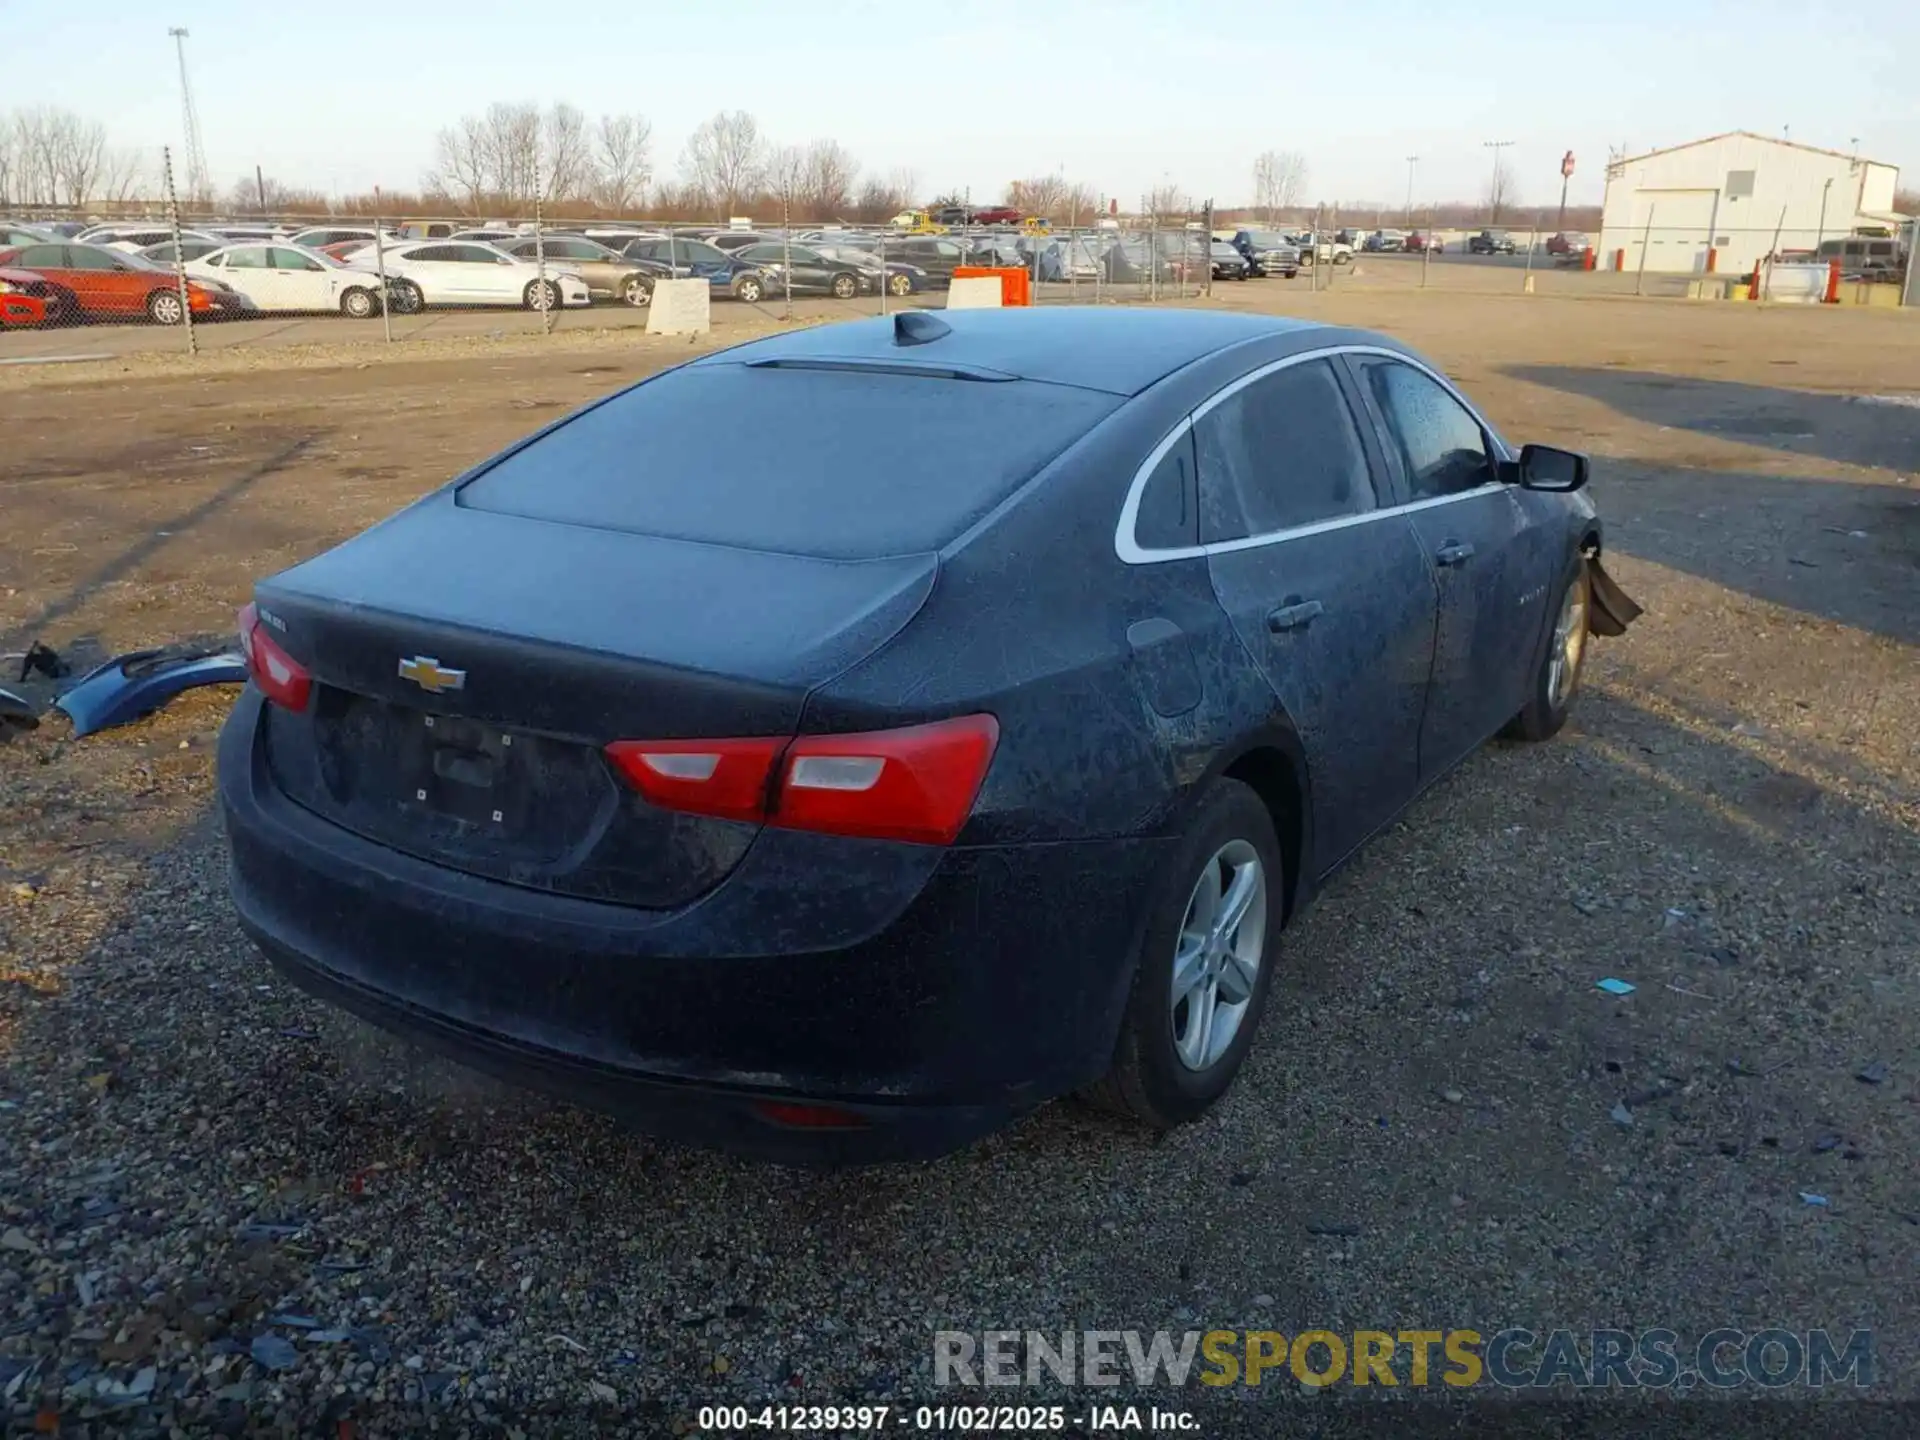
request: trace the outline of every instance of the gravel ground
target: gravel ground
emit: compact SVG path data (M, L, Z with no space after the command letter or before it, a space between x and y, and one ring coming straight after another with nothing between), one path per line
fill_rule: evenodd
M930 1332L946 1328L1449 1328L1875 1329L1878 1398L1917 1401L1920 916L1912 883L1920 853L1919 411L1838 399L1863 363L1848 332L1801 332L1790 392L1742 336L1684 306L1363 310L1460 368L1510 431L1593 449L1614 574L1649 612L1626 639L1599 643L1574 724L1548 746L1490 746L1374 842L1289 936L1266 1025L1240 1085L1203 1123L1156 1141L1065 1102L940 1163L831 1174L758 1166L661 1145L414 1055L279 984L230 921L209 779L224 695L200 690L136 727L75 742L53 720L0 748L0 1390L13 1429L192 1434L691 1433L707 1403L955 1400L931 1387ZM11 540L0 634L40 629L64 650L212 629L249 576L354 527L534 421L500 413L507 384L583 399L544 362L506 359L491 382L474 360L442 412L407 411L411 370L395 369L353 436L353 467L305 460L207 519L195 555L141 549L107 587L69 553ZM214 434L237 469L354 372L294 376L40 385L4 486L37 530L63 515L135 550L196 494L194 477L144 469L141 503L112 489L128 449ZM1158 1391L1216 1434L1601 1433L1491 1407L1349 1407L1287 1381L1225 1397ZM1619 1433L1807 1433L1803 1406L1738 1406L1649 1417L1621 1401ZM1920 390L1917 327L1881 327L1875 388ZM1912 1434L1915 1411L1854 1405L1820 1430Z

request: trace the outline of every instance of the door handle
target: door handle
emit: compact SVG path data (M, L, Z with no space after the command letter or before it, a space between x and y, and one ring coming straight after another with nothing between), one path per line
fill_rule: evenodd
M1457 567L1466 563L1475 553L1474 547L1469 543L1454 541L1449 541L1435 552L1435 560L1442 567Z
M1269 613L1267 619L1270 632L1279 633L1307 628L1325 610L1322 602L1315 600L1302 601L1295 598Z

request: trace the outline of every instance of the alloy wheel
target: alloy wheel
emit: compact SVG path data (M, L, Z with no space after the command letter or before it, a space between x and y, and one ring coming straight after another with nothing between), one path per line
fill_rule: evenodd
M1556 711L1568 702L1577 681L1587 638L1587 586L1582 575L1568 586L1553 632L1549 665L1548 688L1550 703Z
M1191 893L1179 931L1172 970L1170 1011L1175 1053L1188 1071L1204 1071L1214 1065L1232 1044L1251 1005L1263 960L1267 926L1267 886L1264 866L1253 844L1235 839L1218 849L1205 865Z

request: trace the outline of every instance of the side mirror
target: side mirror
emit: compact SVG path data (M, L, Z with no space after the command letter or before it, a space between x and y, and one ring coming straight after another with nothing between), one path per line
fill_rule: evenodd
M1528 444L1523 447L1517 466L1517 481L1523 488L1544 492L1569 493L1584 488L1589 478L1589 461L1585 455L1551 446Z

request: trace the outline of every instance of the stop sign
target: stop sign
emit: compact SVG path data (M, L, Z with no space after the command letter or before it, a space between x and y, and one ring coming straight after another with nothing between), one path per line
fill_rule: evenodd
M1573 152L1569 150L1563 157L1561 164L1561 172L1564 177L1569 177L1574 173L1575 159Z

